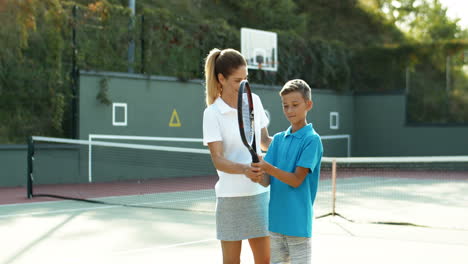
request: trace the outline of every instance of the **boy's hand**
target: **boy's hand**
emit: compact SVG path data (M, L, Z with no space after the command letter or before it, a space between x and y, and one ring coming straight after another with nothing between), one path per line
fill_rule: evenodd
M251 166L259 169L263 173L262 177L258 183L265 187L269 186L270 182L270 177L266 171L269 166L271 166L269 163L264 160L262 156L258 155L259 162L257 163L252 163Z
M252 166L260 169L264 172L265 168L266 168L267 164L263 159L264 158L260 155L258 155L259 162L257 163L253 163L251 164Z
M256 163L252 163L251 166L247 166L244 170L244 174L252 181L258 183L262 181L263 179L263 171L259 168L255 166L252 166Z

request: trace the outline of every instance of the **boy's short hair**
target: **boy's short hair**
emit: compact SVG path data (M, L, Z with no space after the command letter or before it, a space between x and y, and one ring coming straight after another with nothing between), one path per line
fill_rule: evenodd
M300 92L305 100L312 100L312 96L311 89L307 83L304 80L300 79L295 79L287 82L286 83L283 87L279 93L281 97L282 96L288 94L292 92Z

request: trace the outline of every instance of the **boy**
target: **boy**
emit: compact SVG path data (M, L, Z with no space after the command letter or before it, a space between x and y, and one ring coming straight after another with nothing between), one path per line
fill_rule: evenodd
M313 206L317 191L323 149L320 137L313 128L312 124L307 122L306 118L308 112L313 106L310 87L304 80L296 79L287 82L280 92L284 113L291 125L288 129L275 135L264 159L260 157L260 162L252 165L263 169L267 175L263 180L262 185L266 186L271 185L269 209L269 227L271 243L271 263L311 263L311 237L313 214Z

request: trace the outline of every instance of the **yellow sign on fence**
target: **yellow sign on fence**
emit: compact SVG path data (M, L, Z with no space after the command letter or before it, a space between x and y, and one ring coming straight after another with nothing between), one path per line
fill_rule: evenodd
M174 108L170 119L169 126L170 127L180 127L181 125L181 123L177 112Z

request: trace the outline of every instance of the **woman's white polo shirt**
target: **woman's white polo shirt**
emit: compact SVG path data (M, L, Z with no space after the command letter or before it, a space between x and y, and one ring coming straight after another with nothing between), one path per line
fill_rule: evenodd
M241 141L237 117L237 109L232 108L223 101L221 97L218 97L213 104L207 107L204 112L203 121L203 144L206 145L211 142L221 141L223 145L224 157L229 160L237 163L248 164L252 163L251 156L248 150ZM269 188L253 182L243 174L230 174L217 170L219 179L215 186L216 197L226 197L247 196L259 194L269 190ZM261 129L267 126L269 122L260 99L257 95L253 94L254 111L255 121L255 133L257 153L261 153L260 145L261 133Z

